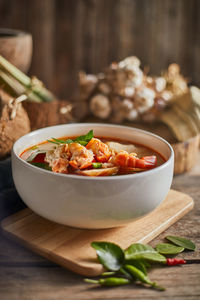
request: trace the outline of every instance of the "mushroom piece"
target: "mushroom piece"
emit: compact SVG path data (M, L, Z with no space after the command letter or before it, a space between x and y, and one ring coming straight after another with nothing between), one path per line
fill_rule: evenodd
M117 174L117 173L119 169L118 167L110 167L112 168L98 169L94 169L81 171L77 171L76 173L81 175L90 176L109 176Z
M116 153L117 153L123 150L129 153L131 153L136 152L137 148L137 147L132 144L126 145L127 144L123 144L116 142L106 142L106 143L110 149L114 151Z
M93 97L92 98L90 102L90 109L93 114L97 117L104 119L108 118L111 112L111 107L109 99L105 96L101 94L98 94Z

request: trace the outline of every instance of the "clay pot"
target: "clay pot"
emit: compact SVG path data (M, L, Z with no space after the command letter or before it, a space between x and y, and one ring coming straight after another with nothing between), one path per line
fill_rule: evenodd
M0 55L1 55L18 68L23 72L27 72L30 66L31 61L32 57L32 37L30 33L27 33L22 31L10 29L2 28L0 28Z

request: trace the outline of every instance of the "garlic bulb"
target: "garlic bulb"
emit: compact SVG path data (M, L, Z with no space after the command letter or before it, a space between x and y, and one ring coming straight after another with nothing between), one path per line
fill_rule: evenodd
M90 109L93 114L97 117L104 119L108 118L111 112L111 106L108 98L105 96L101 94L97 94L91 99L90 104Z
M150 109L154 104L155 93L152 89L144 87L142 89L137 92L136 98L137 108L139 112L139 113L143 113Z
M147 70L141 70L140 61L136 56L130 56L119 62L113 62L106 68L104 72L96 75L86 75L84 72L80 73L80 99L85 101L89 107L92 114L101 119L106 119L110 118L109 121L120 123L126 120L133 121L138 120L153 121L175 96L182 95L188 91L187 81L180 72L180 67L176 64L171 64L165 72L162 72L160 76L155 76L147 75Z

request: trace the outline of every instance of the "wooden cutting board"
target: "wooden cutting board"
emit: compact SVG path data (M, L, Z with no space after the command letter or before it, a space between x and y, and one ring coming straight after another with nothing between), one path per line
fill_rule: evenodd
M95 276L101 274L102 270L101 265L97 263L95 250L89 245L93 241L110 241L119 244L122 248L126 248L132 243L138 242L145 243L150 241L167 228L174 223L193 208L193 201L191 197L180 192L170 190L169 194L160 206L151 213L142 218L131 223L125 226L111 229L95 230L87 230L71 228L66 226L57 224L39 216L27 208L3 220L1 224L4 233L8 236L18 241L46 258L59 264L77 273L88 276Z

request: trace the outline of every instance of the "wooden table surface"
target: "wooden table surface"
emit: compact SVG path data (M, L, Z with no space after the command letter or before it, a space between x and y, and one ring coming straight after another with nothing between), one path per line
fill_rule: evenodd
M0 300L48 300L55 299L64 300L89 299L110 299L136 299L149 300L153 299L194 300L200 299L200 264L195 264L173 267L166 267L154 269L149 273L151 279L166 287L166 291L161 292L148 288L133 285L114 288L105 288L92 286L83 282L83 277L69 271L44 259L21 246L7 239L0 233ZM199 251L200 247L200 156L198 162L193 170L186 174L177 176L174 178L172 187L177 190L188 194L194 198L195 206L193 210L151 242L151 246L162 241L167 234L184 236L194 241L198 249L194 252L186 252L178 256L190 259L199 259L200 255Z

